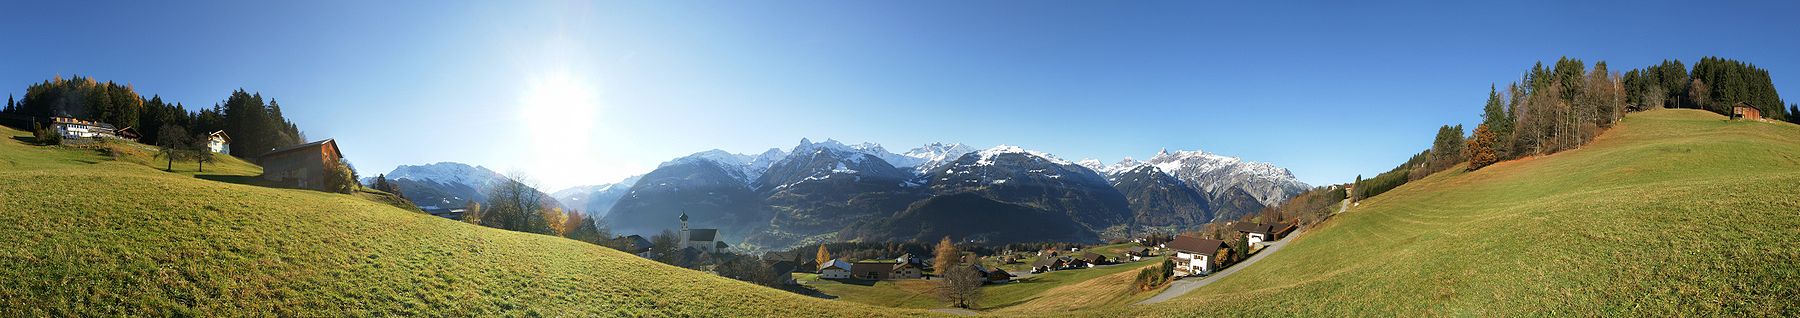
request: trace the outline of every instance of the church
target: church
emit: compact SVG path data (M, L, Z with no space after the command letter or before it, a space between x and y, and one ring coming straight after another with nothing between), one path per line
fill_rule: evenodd
M726 243L719 241L718 233L717 229L689 229L687 222L689 218L684 212L679 217L681 227L677 237L680 241L680 249L694 248L699 251L710 253L717 253L726 251L730 247Z

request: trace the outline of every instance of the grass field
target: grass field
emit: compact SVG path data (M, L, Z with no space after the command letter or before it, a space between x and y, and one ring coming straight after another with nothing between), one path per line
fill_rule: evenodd
M241 184L260 169L230 158L201 173L185 171L180 162L172 173L138 155L108 156L97 150L27 145L15 138L0 139L0 246L0 316L392 316L847 316L930 316L929 312L883 308L808 297L669 266L597 246L559 238L482 228L405 210L355 196ZM0 136L17 137L29 134L0 127Z
M974 309L985 311L1007 311L1062 310L1111 306L1128 304L1154 295L1157 291L1137 292L1130 287L1138 269L1161 263L1161 257L1143 261L1097 268L1055 271L1006 283L983 286L981 298ZM897 308L943 308L946 304L937 297L934 290L937 280L894 280L873 282L861 281L843 282L816 279L816 275L797 274L796 279L825 294L836 296L837 300Z
M1235 316L1301 315L1306 316L1789 316L1800 315L1800 134L1800 127L1782 123L1726 121L1720 116L1696 110L1659 110L1631 114L1623 123L1584 148L1546 156L1501 163L1475 172L1453 170L1416 181L1371 199L1298 237L1284 250L1243 271L1167 303L1085 312L1089 315L1185 316L1218 313Z

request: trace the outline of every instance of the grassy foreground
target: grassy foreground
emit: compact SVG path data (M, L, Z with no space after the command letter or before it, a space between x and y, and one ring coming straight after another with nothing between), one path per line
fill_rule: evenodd
M1139 269L1161 263L1161 257L1142 261L1095 268L1053 271L1007 283L982 286L982 295L973 309L983 311L1029 312L1051 313L1082 308L1095 308L1128 304L1154 295L1159 290L1137 291L1131 285ZM873 282L856 280L844 282L817 279L815 275L797 274L796 278L822 293L833 296L838 300L887 307L924 309L945 307L945 302L938 298L936 291L939 281L914 279L878 281Z
M1090 315L1181 316L1199 315L1406 316L1437 315L1484 316L1800 316L1800 210L1800 125L1725 120L1720 116L1696 110L1657 110L1630 115L1623 123L1584 148L1542 157L1506 162L1474 172L1454 170L1409 183L1332 219L1250 268L1170 302L1086 313Z
M201 174L178 162L172 174L139 154L114 157L92 149L31 146L13 138L29 134L0 127L0 175L0 246L0 316L230 316L253 315L298 316L781 316L922 316L930 313L821 300L664 265L608 249L566 239L481 228L410 211L355 196L243 185L260 168L229 158Z

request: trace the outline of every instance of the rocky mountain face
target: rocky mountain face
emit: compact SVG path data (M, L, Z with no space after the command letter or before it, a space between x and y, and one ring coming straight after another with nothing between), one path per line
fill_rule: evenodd
M678 228L677 215L688 213L692 228L718 228L730 244L747 249L782 249L831 241L933 240L944 235L986 242L1069 241L1085 242L1130 235L1146 229L1178 229L1255 212L1270 202L1278 203L1306 188L1282 168L1199 152L1160 153L1145 163L1129 159L1109 166L1092 159L1075 164L1041 152L1006 146L977 151L965 145L934 143L897 154L871 143L849 145L831 140L816 142L804 139L792 149L771 149L755 156L714 150L698 153L663 164L624 191L604 220L614 231L625 234L651 234Z

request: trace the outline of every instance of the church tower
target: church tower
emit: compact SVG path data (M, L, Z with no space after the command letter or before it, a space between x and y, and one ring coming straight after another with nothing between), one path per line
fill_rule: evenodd
M680 231L677 238L680 248L687 248L689 244L689 239L690 237L687 223L688 217L684 212L679 215L680 225Z

